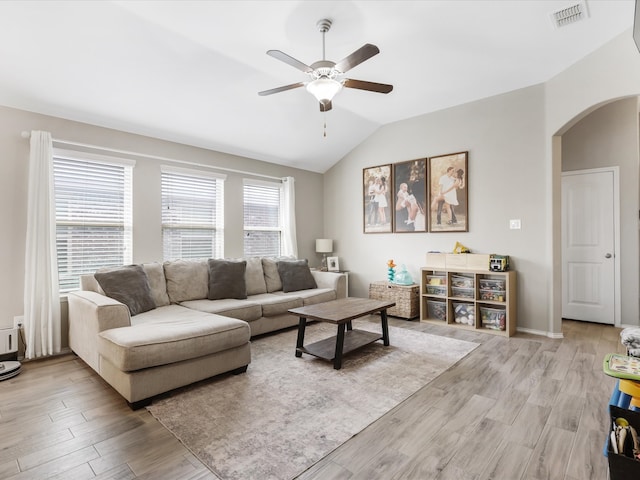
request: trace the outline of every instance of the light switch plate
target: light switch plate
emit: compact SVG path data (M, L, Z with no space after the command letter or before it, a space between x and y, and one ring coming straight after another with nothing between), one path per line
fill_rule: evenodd
M521 220L519 219L511 219L509 222L509 228L512 229L521 229Z

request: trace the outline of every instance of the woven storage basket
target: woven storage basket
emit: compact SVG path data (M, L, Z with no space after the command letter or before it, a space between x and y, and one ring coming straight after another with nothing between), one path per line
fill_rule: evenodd
M386 312L390 315L410 319L415 318L419 316L419 285L409 285L407 286L397 285L384 281L372 282L369 287L369 298L379 300L392 301L397 304L393 307L389 308Z

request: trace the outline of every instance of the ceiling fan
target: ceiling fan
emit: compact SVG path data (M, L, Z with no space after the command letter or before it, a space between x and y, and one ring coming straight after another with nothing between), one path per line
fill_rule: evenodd
M394 89L392 85L356 80L342 77L346 72L379 53L379 48L371 44L366 44L362 47L340 61L336 63L325 59L325 33L329 31L332 24L331 20L322 19L317 22L317 26L322 35L322 41L323 59L315 62L309 66L290 56L278 50L268 50L267 54L296 68L307 74L311 79L307 82L300 82L259 92L260 97L304 86L319 101L321 113L331 110L333 97L344 87L370 91L380 93L389 93Z

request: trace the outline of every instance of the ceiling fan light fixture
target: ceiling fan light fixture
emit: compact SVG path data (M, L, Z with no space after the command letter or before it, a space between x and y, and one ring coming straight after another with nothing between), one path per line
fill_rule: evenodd
M313 95L319 102L326 105L329 101L330 103L334 97L342 88L342 83L333 79L322 77L308 83L306 86L307 91Z

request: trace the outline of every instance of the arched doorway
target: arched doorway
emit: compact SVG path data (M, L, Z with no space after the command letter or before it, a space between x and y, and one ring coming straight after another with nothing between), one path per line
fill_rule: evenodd
M616 258L616 301L615 324L619 326L638 323L638 300L640 288L639 272L638 200L640 196L638 162L638 100L635 96L610 101L590 108L568 122L553 138L554 203L553 208L555 218L553 231L555 260L553 274L555 290L551 328L553 332L561 332L562 304L559 292L567 287L565 278L561 274L563 261L561 227L563 220L561 206L561 178L563 172L590 169L604 168L617 166L620 170L619 206Z

